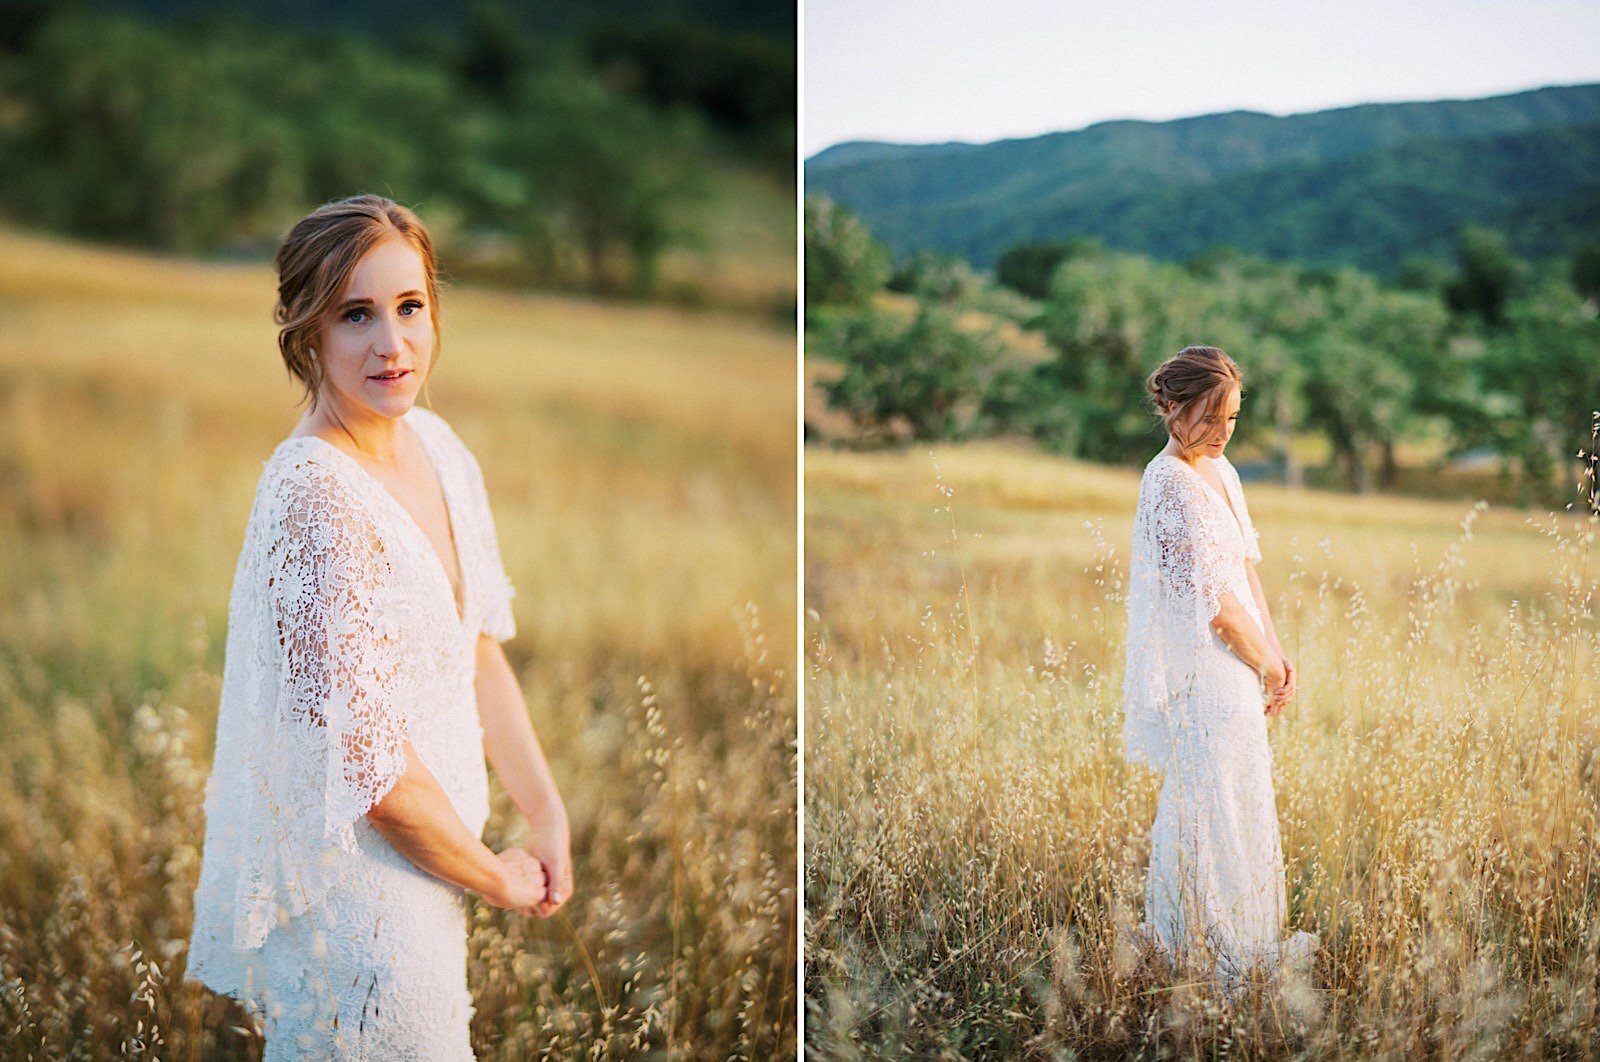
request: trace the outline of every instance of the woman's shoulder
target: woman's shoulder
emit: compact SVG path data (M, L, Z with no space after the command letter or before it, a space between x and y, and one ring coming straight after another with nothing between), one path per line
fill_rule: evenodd
M1157 454L1148 461L1144 467L1145 475L1158 474L1164 474L1177 459L1165 451Z
M283 439L263 463L263 470L258 489L269 487L277 488L287 484L330 484L344 481L342 453L336 446L314 435L293 435Z
M1168 453L1160 453L1148 462L1141 477L1138 500L1138 510L1144 514L1184 514L1185 519L1205 519L1204 487L1196 470L1183 466L1180 459Z
M1173 483L1187 485L1188 479L1183 469L1178 467L1180 461L1171 455L1163 452L1150 459L1144 467L1141 477L1141 490L1147 492Z
M257 487L253 519L280 530L311 520L323 523L334 518L376 526L376 509L360 477L351 473L350 458L331 443L311 435L297 435L284 439L264 463Z
M436 443L435 450L450 459L467 462L470 467L477 463L469 448L446 419L433 410L415 405L403 417L406 423L431 443Z
M465 448L460 438L446 419L433 410L419 405L414 405L401 418L416 431L427 434L431 438L446 440L453 446Z

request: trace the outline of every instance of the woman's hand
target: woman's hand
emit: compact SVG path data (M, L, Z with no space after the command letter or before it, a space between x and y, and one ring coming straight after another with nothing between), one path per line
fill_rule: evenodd
M530 821L531 831L529 838L520 848L542 866L548 886L547 894L525 913L535 917L548 917L561 907L573 893L573 871L570 850L570 828L564 808L558 807L554 813L541 816L537 824Z
M1287 678L1285 668L1286 661L1278 655L1269 655L1261 674L1264 690L1270 691L1274 694L1284 686Z
M1278 661L1284 676L1283 681L1272 689L1271 697L1265 709L1267 716L1274 716L1280 713L1293 698L1296 692L1296 672L1291 662L1278 650Z
M504 879L495 887L481 894L486 901L497 907L525 911L543 903L547 894L546 874L541 863L519 846L497 853Z

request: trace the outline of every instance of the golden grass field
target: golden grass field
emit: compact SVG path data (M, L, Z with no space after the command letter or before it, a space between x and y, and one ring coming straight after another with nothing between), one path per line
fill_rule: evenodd
M793 332L768 318L462 289L443 295L444 342L429 394L482 464L515 597L518 636L507 646L573 821L578 892L559 918L537 923L475 903L470 946L478 1057L790 1057L795 1047L795 346ZM261 1053L237 1006L181 980L202 828L200 802L210 762L232 572L261 464L299 418L298 395L276 357L272 270L259 265L205 265L0 233L0 888L0 1057L251 1058ZM511 844L512 807L497 787L487 841Z
M1138 921L1158 779L1123 760L1120 733L1126 566L1139 473L1051 458L1017 445L981 443L872 454L806 449L805 734L806 1046L819 1057L1593 1058L1600 1054L1600 642L1594 587L1600 572L1593 521L1452 502L1325 494L1250 483L1245 492L1262 539L1261 575L1279 634L1300 674L1297 701L1269 724L1292 927L1322 934L1313 979L1262 985L1232 1004L1208 984L1176 981L1118 944L1121 929Z

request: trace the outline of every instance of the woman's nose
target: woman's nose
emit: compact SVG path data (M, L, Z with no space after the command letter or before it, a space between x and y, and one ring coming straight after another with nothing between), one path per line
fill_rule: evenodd
M400 323L389 317L381 317L372 335L373 353L386 357L397 355L402 347Z

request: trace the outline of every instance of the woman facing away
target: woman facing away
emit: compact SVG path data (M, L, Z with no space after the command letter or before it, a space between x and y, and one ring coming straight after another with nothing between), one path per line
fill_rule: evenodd
M1147 390L1170 435L1166 447L1144 468L1134 525L1130 573L1124 733L1128 758L1163 773L1146 884L1144 937L1181 966L1199 963L1230 989L1253 967L1272 972L1283 959L1308 960L1317 943L1313 933L1282 935L1286 914L1284 874L1265 717L1278 715L1296 694L1296 673L1279 643L1254 565L1262 559L1238 475L1222 453L1233 432L1241 401L1242 374L1230 356L1216 347L1190 346L1165 361L1147 380Z
M265 462L235 573L214 761L205 799L206 829L186 978L240 999L265 1029L265 1057L470 1059L464 892L531 916L549 916L573 891L568 819L501 644L514 634L511 598L479 466L445 420L414 403L434 363L439 343L438 289L432 240L413 212L379 196L362 196L326 204L295 224L278 252L280 352L310 401L301 422ZM489 813L485 754L531 828L531 842L496 854L479 839Z

